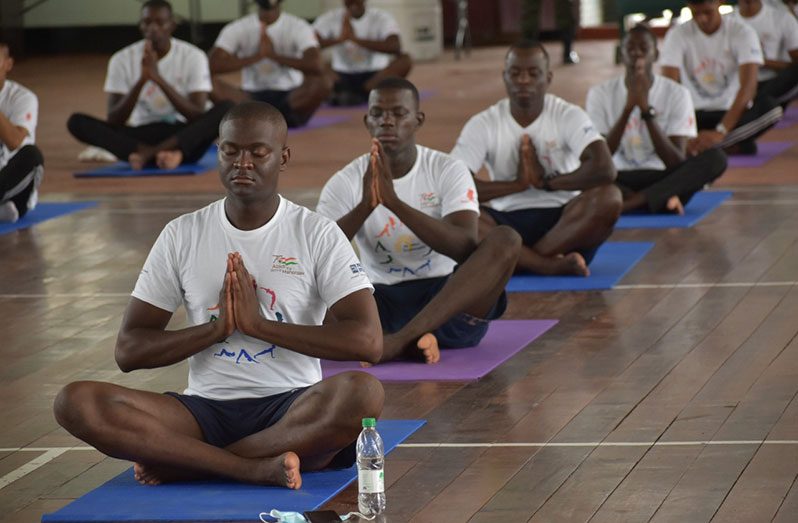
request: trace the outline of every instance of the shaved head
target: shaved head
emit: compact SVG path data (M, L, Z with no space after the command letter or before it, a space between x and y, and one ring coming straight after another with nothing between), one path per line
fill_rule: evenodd
M235 120L246 119L246 120L267 122L279 131L279 136L283 136L283 143L285 143L285 138L287 135L287 124L283 114L273 106L265 102L253 101L248 101L237 104L227 112L220 122L220 132L226 123Z
M536 51L541 53L545 58L546 67L549 67L550 63L549 55L543 44L537 41L524 39L517 42L511 46L505 56L505 62L513 54L519 51L522 52L529 52Z

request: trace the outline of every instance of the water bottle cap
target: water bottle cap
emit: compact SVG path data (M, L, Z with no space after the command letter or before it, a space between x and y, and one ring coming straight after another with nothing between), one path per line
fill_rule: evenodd
M374 418L363 418L362 421L362 427L367 428L372 428L376 427L376 419Z

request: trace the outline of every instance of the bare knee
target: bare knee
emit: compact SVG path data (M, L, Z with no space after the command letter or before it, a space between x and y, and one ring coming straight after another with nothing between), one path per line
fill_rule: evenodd
M62 388L56 397L54 403L54 414L58 423L69 432L79 438L84 438L89 431L91 412L97 410L100 383L87 381L80 381L71 383Z
M598 223L605 223L609 227L613 226L620 216L623 205L623 198L621 190L614 184L610 184L597 187L586 191L587 201L586 203L592 217Z
M342 422L355 428L360 427L361 418L377 417L381 414L384 400L384 389L379 380L367 373L354 371L340 374L329 381L334 388L335 401L328 402L329 406L328 413L337 423Z
M517 260L522 244L522 237L512 228L505 225L501 225L492 228L485 236L480 244L480 248L488 249L492 260L492 264L499 266L514 266Z

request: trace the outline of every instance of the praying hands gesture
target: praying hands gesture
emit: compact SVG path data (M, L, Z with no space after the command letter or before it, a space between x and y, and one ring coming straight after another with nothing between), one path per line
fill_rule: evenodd
M636 106L642 111L648 111L649 107L649 94L651 87L651 80L646 69L646 62L644 58L640 58L635 63L634 72L633 76L629 79L626 107L629 112Z
M260 314L260 306L256 291L256 281L248 272L239 252L228 254L227 265L223 284L219 299L219 319L217 320L220 340L224 340L236 330L248 336L254 336L257 331L257 327L262 318Z
M149 40L145 40L141 65L141 80L144 82L151 80L157 83L160 76L158 69L158 62L159 60L158 55L152 44Z
M354 40L355 37L354 32L349 14L347 13L343 17L339 42L343 43L349 40Z
M274 46L272 41L268 35L266 29L266 25L261 22L261 29L258 53L259 58L273 58L275 55Z
M519 149L519 160L516 181L519 187L519 191L523 191L530 187L534 187L540 189L544 188L544 176L545 172L540 162L535 148L528 134L523 134Z
M381 144L378 139L372 139L371 149L369 159L369 165L364 176L363 199L362 203L372 210L381 204L387 208L395 211L395 205L400 201L394 190L393 179L391 168Z

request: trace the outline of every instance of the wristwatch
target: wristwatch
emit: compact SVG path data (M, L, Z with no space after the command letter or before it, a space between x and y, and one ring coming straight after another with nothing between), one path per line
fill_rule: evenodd
M646 121L653 119L657 116L657 112L656 111L652 106L649 106L647 110L643 111L641 111L641 118Z
M715 131L716 131L724 136L728 134L728 130L722 122L715 127Z

